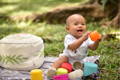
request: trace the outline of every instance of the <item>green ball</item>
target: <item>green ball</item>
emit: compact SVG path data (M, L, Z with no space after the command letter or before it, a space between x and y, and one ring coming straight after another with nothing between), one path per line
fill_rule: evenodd
M66 74L68 73L68 70L63 68L58 68L57 71L57 75Z

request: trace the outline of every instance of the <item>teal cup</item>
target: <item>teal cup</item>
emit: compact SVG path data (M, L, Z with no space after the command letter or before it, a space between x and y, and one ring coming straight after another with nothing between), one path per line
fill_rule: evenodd
M98 70L98 65L94 63L90 62L85 62L84 65L84 69L83 67L84 71L83 69L84 73L83 71L83 76L88 76L92 74L97 72Z

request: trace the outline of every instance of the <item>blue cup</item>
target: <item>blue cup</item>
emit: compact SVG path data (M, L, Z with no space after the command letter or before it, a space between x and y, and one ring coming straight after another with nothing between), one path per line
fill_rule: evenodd
M84 71L83 76L88 76L92 74L97 72L98 70L98 65L94 63L90 62L85 62L84 65Z

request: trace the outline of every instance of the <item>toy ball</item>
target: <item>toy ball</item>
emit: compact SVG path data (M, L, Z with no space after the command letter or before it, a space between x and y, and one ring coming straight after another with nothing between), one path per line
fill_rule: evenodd
M53 76L53 80L69 80L68 75L69 74L61 74L63 75L59 75Z
M84 76L87 76L97 72L98 70L98 65L94 63L90 62L85 62L84 65Z
M61 68L64 68L68 70L68 72L71 72L72 70L72 65L69 63L63 63L61 66Z
M91 40L95 41L99 39L101 39L101 34L100 34L96 31L94 31L90 33L90 36Z
M76 70L72 72L71 71L68 75L70 80L74 80L81 79L83 75L83 71L81 69L77 69L79 70Z
M68 70L63 68L58 68L56 73L57 75L66 74L68 73Z

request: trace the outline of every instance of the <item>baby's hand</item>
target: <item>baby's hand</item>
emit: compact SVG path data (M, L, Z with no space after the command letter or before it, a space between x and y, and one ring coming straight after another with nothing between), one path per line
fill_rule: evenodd
M82 38L84 41L87 40L90 33L91 32L86 32L82 37Z

